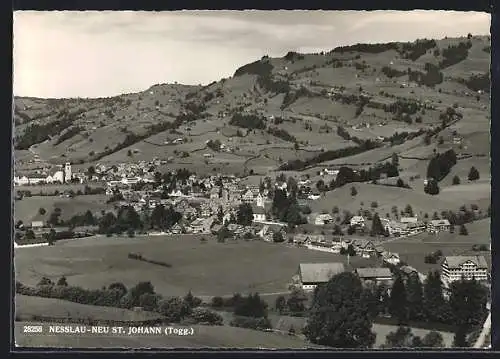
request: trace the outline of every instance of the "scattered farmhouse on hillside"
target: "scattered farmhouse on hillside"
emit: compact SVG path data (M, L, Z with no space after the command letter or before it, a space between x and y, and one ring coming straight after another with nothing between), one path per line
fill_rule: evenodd
M450 231L450 225L451 227L449 220L445 219L441 219L439 220L432 220L428 223L427 228L428 232L433 233L443 232L447 232Z

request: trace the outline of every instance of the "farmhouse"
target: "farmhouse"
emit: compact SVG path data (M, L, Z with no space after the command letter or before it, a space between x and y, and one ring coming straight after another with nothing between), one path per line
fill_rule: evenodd
M356 268L355 272L363 283L367 284L370 282L379 285L383 284L388 286L392 285L392 274L389 268L385 267L379 268Z
M443 231L449 231L451 226L449 220L445 219L440 219L442 220L432 220L428 223L427 228L428 232L433 233L437 233Z
M249 189L247 189L243 194L241 198L243 202L250 203L254 201L254 196L253 192Z
M362 257L365 258L370 258L370 257L375 255L376 254L375 247L374 243L372 241L365 239L354 239L351 243L355 250L357 255Z
M32 221L31 223L31 227L32 229L36 229L43 228L45 224L45 222L40 220L36 220L38 221Z
M325 243L325 236L320 234L296 234L293 238L293 242L297 244L306 244L321 243Z
M400 263L400 258L398 254L397 253L385 252L382 255L382 259L384 263L387 263L392 265L396 265Z
M345 271L344 263L301 263L299 266L299 273L300 283L303 290L314 290L316 286L320 284L327 283L332 277Z
M261 222L266 221L266 214L264 208L255 206L254 208L253 206L253 221L256 222Z
M484 256L446 256L441 266L442 276L444 282L449 283L460 280L464 278L469 280L474 278L478 281L486 282L488 279L488 266Z
M314 222L314 224L317 225L323 225L331 223L333 221L333 217L329 214L319 214L315 217Z
M354 227L355 226L364 227L365 225L365 221L364 217L360 216L353 216L350 221L350 225Z

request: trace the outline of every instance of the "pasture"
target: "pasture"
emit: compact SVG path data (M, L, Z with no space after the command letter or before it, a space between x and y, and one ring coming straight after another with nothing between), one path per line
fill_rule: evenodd
M165 296L184 295L190 290L197 296L226 296L238 292L243 293L258 292L262 294L286 291L301 262L346 262L346 257L329 253L258 241L229 241L223 244L211 239L203 243L199 240L199 236L159 236L138 238L96 237L71 241L58 242L53 246L48 247L15 249L16 280L28 285L35 285L43 276L56 280L64 275L70 285L76 285L86 288L98 288L119 281L130 287L141 281L151 281L158 293ZM126 256L132 252L141 254L149 259L168 262L173 267L169 268L132 260ZM353 267L369 266L372 261L361 258L352 258L350 262Z
M84 320L89 319L107 321L142 321L158 319L161 317L159 314L145 311L137 312L130 310L120 308L99 306L87 305L54 298L49 298L21 295L16 294L15 299L15 307L16 321L27 320L32 320L33 316L53 318L53 320L62 319Z
M465 204L476 203L483 211L486 210L488 204L483 202L460 197L459 195L453 196L442 194L436 196L428 195L423 192L423 188L419 189L409 189L364 183L352 183L328 192L324 196L317 200L313 201L307 201L312 211L317 212L326 211L330 213L335 205L342 211L346 209L356 214L359 209L370 209L371 203L376 200L378 206L374 210L384 217L387 212L391 214L393 206L397 206L399 211L404 210L407 204L410 204L415 214L420 215L427 213L431 216L436 211L439 213L444 210L452 210L457 211L461 205ZM351 188L356 187L357 193L356 197L351 195Z
M42 347L75 348L120 348L131 348L135 349L146 348L171 349L175 348L196 349L210 348L265 349L292 349L325 348L308 343L296 337L274 333L226 326L208 326L196 325L188 327L194 329L194 336L155 336L120 336L112 337L108 336L62 335L24 335L21 330L26 323L18 321L15 325L15 337L16 345L20 347ZM29 322L30 325L36 324Z
M66 220L77 214L82 214L89 210L94 213L100 212L102 210L113 210L113 204L106 204L107 196L103 195L86 195L72 198L63 198L56 196L43 196L25 197L21 200L14 201L14 217L15 221L21 220L25 223L31 223L34 217L37 220L48 220L52 211L56 208L61 208L61 219ZM39 215L39 209L43 207L46 211L45 215Z

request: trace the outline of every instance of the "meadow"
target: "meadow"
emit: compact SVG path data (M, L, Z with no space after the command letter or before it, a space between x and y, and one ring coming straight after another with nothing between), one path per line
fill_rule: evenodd
M346 262L345 256L293 247L285 245L256 241L230 240L225 243L218 243L214 238L201 243L198 236L169 236L126 238L113 237L109 238L100 236L78 240L57 242L54 246L33 248L19 248L15 250L15 261L16 279L27 285L36 285L43 276L55 280L65 275L69 284L89 288L98 288L119 281L130 287L141 281L151 281L158 293L167 296L184 295L190 290L197 296L227 296L237 292L243 293L258 292L262 294L287 291L293 275L297 273L299 262ZM149 259L168 262L173 267L169 268L132 260L126 257L130 252L141 254ZM361 258L352 258L350 262L352 266L370 266L372 261Z
M16 321L27 320L32 320L34 316L52 318L53 320L60 319L86 320L88 319L106 321L142 321L153 320L161 318L159 314L145 311L135 312L134 311L120 308L88 305L77 303L59 299L30 296L16 294L15 299L15 307Z
M31 223L32 220L48 220L52 211L56 208L61 208L61 219L66 220L77 214L82 214L89 210L94 213L104 210L108 211L113 209L113 204L107 204L107 195L85 195L83 196L77 196L73 198L62 198L58 196L41 196L25 197L21 200L14 201L14 217L15 221L21 220L25 223ZM44 208L47 212L43 215L39 214L39 208Z
M308 343L299 338L282 334L225 326L208 326L196 325L188 327L194 329L194 335L190 336L122 336L118 337L73 335L23 335L22 329L26 322L16 322L14 328L16 345L22 347L42 347L75 348L112 348L117 349L130 348L137 349L141 348L176 349L230 348L245 349L288 349L325 348ZM30 321L30 325L37 324ZM183 326L175 326L181 328Z

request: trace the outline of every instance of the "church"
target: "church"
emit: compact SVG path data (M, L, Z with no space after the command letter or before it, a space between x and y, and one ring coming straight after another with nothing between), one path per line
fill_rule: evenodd
M70 183L73 177L71 165L68 161L64 166L59 166L54 169L47 171L43 171L39 173L29 174L21 176L14 176L14 186L32 185L37 184Z

